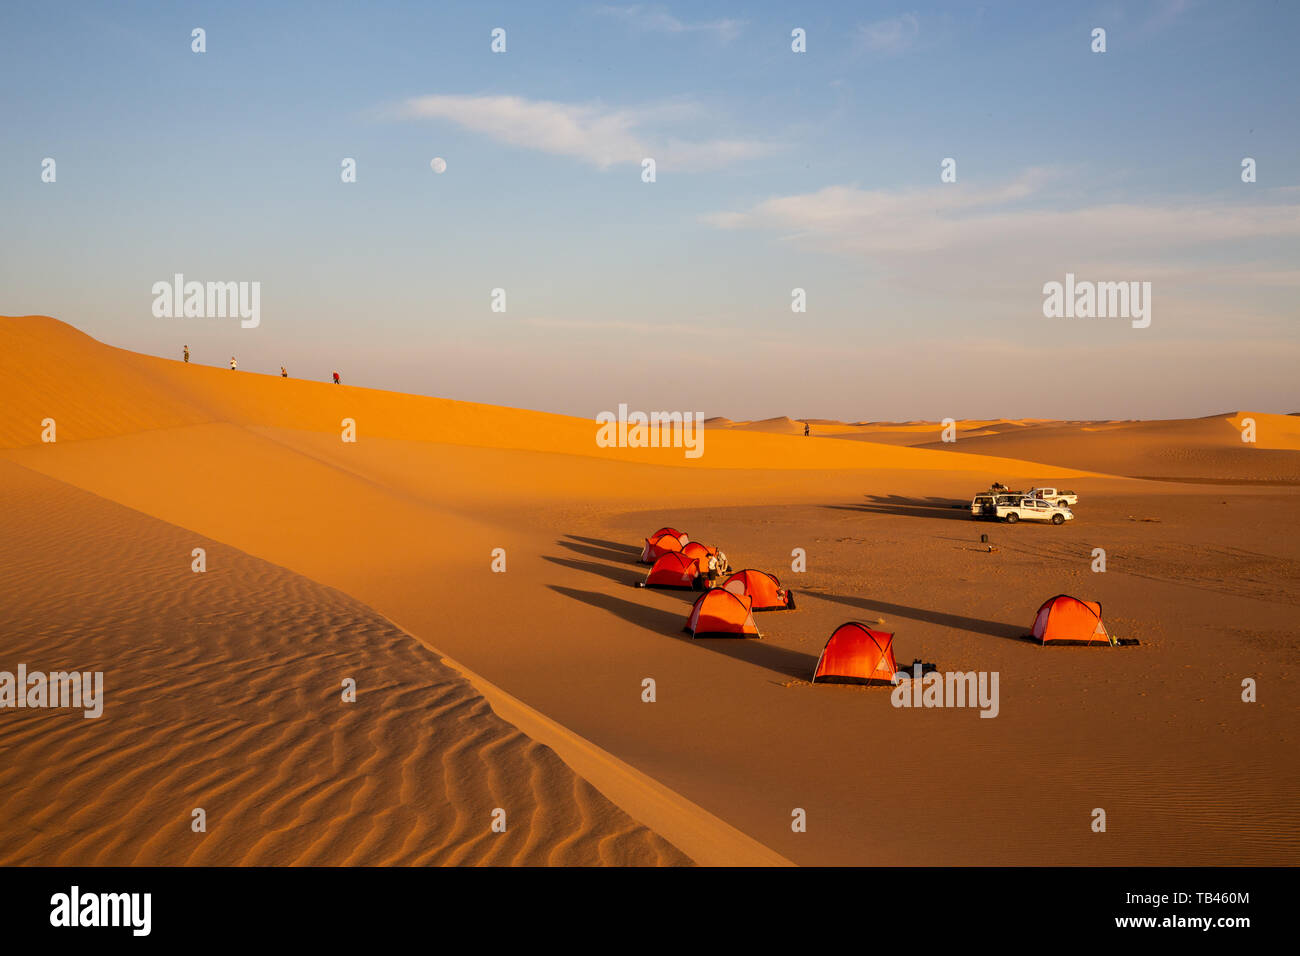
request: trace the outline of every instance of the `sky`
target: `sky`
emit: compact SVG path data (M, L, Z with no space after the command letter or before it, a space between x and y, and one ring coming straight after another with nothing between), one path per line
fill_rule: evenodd
M0 6L0 315L51 314L114 346L195 362L325 380L337 368L346 383L586 416L627 406L753 419L782 415L857 420L1028 417L1075 419L1192 417L1232 410L1299 411L1300 322L1300 3L1175 0L1091 3L310 3L6 3ZM155 316L153 286L180 273L190 282L260 282L260 324L244 329L237 318ZM1150 325L1138 329L1128 317L1045 317L1044 286L1075 281L1150 283ZM1255 182L1242 182L1245 159L1254 159ZM944 159L954 160L955 181L942 181Z

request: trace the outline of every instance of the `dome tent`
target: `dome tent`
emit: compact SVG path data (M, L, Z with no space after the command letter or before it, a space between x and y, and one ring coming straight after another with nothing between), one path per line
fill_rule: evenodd
M782 588L778 578L774 575L752 569L745 569L732 574L721 586L737 594L749 595L753 601L753 610L757 612L774 610L791 609L795 608L793 592Z
M653 537L647 538L639 562L646 564L652 564L660 557L668 553L680 552L686 544L685 536L679 537L673 534L665 533L657 533Z
M761 637L753 617L750 597L740 596L721 588L712 588L700 595L693 606L684 629L690 631L693 638L721 636L732 637Z
M653 539L665 534L668 534L678 538L683 545L690 542L690 537L685 533L671 527L666 526L655 531L649 538Z
M653 587L690 589L699 588L700 577L696 562L678 552L670 552L659 557L654 563L642 587Z
M1102 621L1100 603L1085 601L1063 594L1048 600L1038 609L1032 631L1033 637L1044 645L1113 645L1117 642L1108 633Z
M832 633L818 659L811 682L867 684L872 685L887 684L892 685L897 668L892 649L893 633L873 631L860 622L848 622L841 625Z
M686 556L696 560L700 573L707 575L709 558L717 555L717 549L702 544L696 541L689 541L682 549L682 553Z

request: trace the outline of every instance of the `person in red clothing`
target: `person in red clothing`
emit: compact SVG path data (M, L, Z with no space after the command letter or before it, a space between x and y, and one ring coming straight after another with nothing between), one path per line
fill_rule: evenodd
M333 373L333 384L340 384L340 376L339 372L335 371Z

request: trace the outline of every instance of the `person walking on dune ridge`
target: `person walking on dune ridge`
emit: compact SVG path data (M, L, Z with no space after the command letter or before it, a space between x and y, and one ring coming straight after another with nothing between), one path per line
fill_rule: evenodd
M287 378L288 374L286 368L283 366L281 366L281 378Z
M237 364L236 359L233 355L230 360L230 366L231 370L237 370Z
M336 384L340 384L340 374L337 370L332 373L333 383Z
M189 361L189 352L188 345L183 345L183 361L188 364Z

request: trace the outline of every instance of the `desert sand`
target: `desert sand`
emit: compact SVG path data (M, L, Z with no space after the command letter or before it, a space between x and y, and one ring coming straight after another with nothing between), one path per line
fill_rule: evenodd
M0 318L0 475L6 615L0 669L23 660L120 670L105 727L64 713L1 712L0 823L11 862L155 862L1015 864L1294 863L1300 858L1295 671L1300 580L1300 437L1294 416L1241 412L1179 422L1061 423L1027 419L959 422L957 443L940 443L938 423L813 423L810 440L797 420L711 422L701 459L674 449L598 448L590 420L171 362L109 347L50 317ZM726 550L734 566L770 569L799 594L799 610L761 615L762 641L691 640L680 631L693 595L637 590L640 539L665 523ZM829 631L851 618L894 632L898 659L1001 674L1001 712L893 709L887 689L811 686L806 682ZM972 523L969 496L995 479L1018 487L1044 481L1079 491L1078 520L1062 527ZM1041 648L1022 640L1041 601L1061 591L1101 602L1110 631L1142 642L1131 648ZM367 709L337 704L339 669L369 673ZM223 805L204 842L190 838L187 809L207 796ZM510 804L510 829L490 834L486 813ZM194 575L189 551L210 546L210 571ZM1240 701L1244 677L1259 681L1258 703ZM1257 420L1258 443L1241 443L1242 418ZM1095 807L1107 809L1108 832L1091 831ZM1090 570L1096 547L1107 551L1107 573ZM43 419L57 422L57 442L41 442ZM807 833L790 829L794 809L807 811ZM807 571L791 572L793 549L807 552ZM656 680L657 701L641 701L645 677ZM341 441L344 418L355 422L357 442ZM507 571L491 570L496 548L505 549Z

